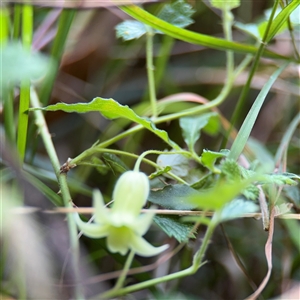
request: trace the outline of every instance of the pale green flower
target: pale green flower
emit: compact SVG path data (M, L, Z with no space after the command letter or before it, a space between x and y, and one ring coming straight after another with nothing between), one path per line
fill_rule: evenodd
M128 171L123 173L117 182L113 192L113 196L114 202L111 209L106 208L101 194L99 190L95 190L93 196L93 203L95 210L95 217L93 223L87 223L82 221L77 213L75 217L78 226L84 235L93 238L98 238L107 237L107 247L113 253L118 252L124 255L131 249L137 254L143 256L151 256L156 255L168 248L168 244L160 247L154 247L142 237L150 227L154 213L149 213L141 214L140 212L146 201L150 190L148 177L143 173L135 171Z

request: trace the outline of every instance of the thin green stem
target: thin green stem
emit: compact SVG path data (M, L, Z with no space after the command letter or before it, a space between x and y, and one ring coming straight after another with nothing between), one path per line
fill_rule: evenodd
M204 265L203 258L205 254L210 243L210 240L212 236L217 223L213 221L211 221L207 229L201 245L199 249L194 256L192 265L188 268L172 274L149 280L136 284L121 289L115 290L111 290L100 295L92 299L104 299L111 298L131 293L165 282L173 280L192 275L197 272L200 267Z
M126 262L122 271L117 281L115 286L114 286L113 290L119 290L124 284L125 279L129 269L132 263L135 253L133 250L131 250L127 258Z
M34 113L36 125L38 126L40 134L44 143L45 148L47 152L57 178L60 189L65 207L72 207L71 203L72 203L71 195L70 194L67 183L66 174L60 174L60 164L52 141L51 136L48 130L46 122L42 111L36 110ZM70 243L72 263L72 268L73 266L75 280L77 283L75 287L75 299L80 300L84 299L82 292L79 267L79 241L77 237L77 227L72 215L73 214L68 214L67 218L70 237ZM31 91L31 100L32 106L36 108L40 108L38 97L36 92L33 88Z
M263 38L254 59L249 75L247 81L242 90L241 94L239 98L231 119L231 123L230 127L227 131L223 140L221 148L225 148L228 140L228 138L240 115L242 110L245 105L246 98L249 92L252 80L257 69L259 64L260 59L264 52L266 46L266 42L268 35L276 10L278 6L279 0L276 0L272 10L271 15L267 24L266 30L265 30Z
M21 82L20 94L19 115L18 123L17 142L17 146L21 161L23 161L25 156L26 146L27 140L28 118L28 112L30 101L30 79L26 79ZM24 48L30 50L32 41L33 29L33 6L25 4L22 9L23 11L22 26L22 40Z
M157 116L157 103L155 85L154 71L153 58L153 41L154 33L151 27L147 27L146 42L146 54L147 66L148 86L149 90L150 102L152 110L152 117L154 120Z
M1 47L6 44L7 41L9 36L9 14L8 10L5 6L1 6L0 9L0 45Z
M220 94L213 100L207 104L185 110L184 111L164 116L158 117L152 122L155 124L157 124L170 121L186 116L194 115L200 113L204 112L208 110L221 104L226 98L230 91L234 81L234 77L232 75L228 77L227 76L227 80ZM92 147L86 150L73 159L70 163L78 165L80 161L93 154L100 148L104 148L134 133L145 128L141 125L137 125L115 136L110 139L95 145Z
M8 91L7 87L3 87L2 91L3 95L4 102L3 104L4 122L5 134L7 139L10 143L15 144L16 137L15 136L15 131L14 117L13 96L13 91Z
M22 5L18 4L15 4L14 7L14 13L13 31L12 35L13 39L17 40L19 38L20 32L21 15L22 11Z

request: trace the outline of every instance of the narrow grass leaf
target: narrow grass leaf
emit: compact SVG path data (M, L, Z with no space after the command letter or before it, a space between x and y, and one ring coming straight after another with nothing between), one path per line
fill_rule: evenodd
M280 30L291 14L300 4L300 0L293 0L276 16L272 22L271 27L268 34L266 41L267 42L269 42L278 32Z
M222 50L229 50L242 53L253 54L253 55L257 53L257 48L253 46L234 42L219 38L209 36L184 29L180 28L160 19L140 8L136 6L132 5L130 6L126 6L120 7L123 11L135 19L156 29L168 35L180 40L190 43L204 46L215 49ZM263 56L273 58L278 58L292 60L292 58L285 57L268 50L264 50Z
M258 115L266 97L270 89L282 71L286 68L288 64L284 64L284 65L274 72L266 83L257 97L244 121L232 146L228 157L232 159L237 160L239 156L242 152L246 144L249 137Z
M124 118L128 119L141 125L158 136L173 148L176 149L181 149L177 144L170 140L166 131L158 129L156 127L149 119L143 118L139 116L131 109L127 106L123 106L116 101L112 99L107 99L98 97L87 103L79 103L73 104L59 103L42 108L42 110L49 111L54 111L61 110L70 113L74 112L79 113L85 113L93 111L97 111L105 117L109 119ZM30 110L36 110L35 108Z

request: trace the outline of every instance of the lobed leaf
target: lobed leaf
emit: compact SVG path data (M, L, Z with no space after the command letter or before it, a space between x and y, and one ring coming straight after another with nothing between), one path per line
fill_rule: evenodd
M127 20L121 23L120 23L115 27L116 31L116 36L117 38L121 38L125 41L126 41L139 38L147 32L147 28L146 27L143 23L133 20Z
M0 91L2 91L3 87L8 85L12 85L19 84L23 79L28 79L36 81L42 79L46 74L52 70L52 62L50 58L38 52L33 53L23 48L21 44L15 42L11 42L4 46L1 46L0 50L1 62L1 72L2 76L0 78Z
M192 15L195 11L190 4L186 3L182 0L177 0L179 1L173 2L174 3L164 5L163 7L157 15L158 18L163 20L175 26L183 28L188 26L194 22L191 18Z
M176 149L181 149L178 145L169 139L167 132L156 128L155 124L151 122L151 120L138 116L135 112L126 105L124 106L120 104L116 101L112 99L107 99L98 97L87 103L76 103L74 104L58 103L54 105L50 105L40 109L47 111L54 111L61 110L69 113L73 112L80 113L85 113L93 111L97 111L105 117L109 119L121 118L125 118L142 125L144 127L158 136L173 148ZM35 111L36 109L30 109Z
M170 237L174 237L179 243L183 243L188 241L189 238L195 238L193 227L193 224L183 223L180 221L180 217L176 216L167 216L155 215L153 219L154 222Z
M225 149L220 150L220 152L217 152L204 149L202 154L201 156L201 160L202 164L210 170L215 173L220 173L220 169L216 167L215 166L216 161L219 157L220 158L228 156L229 152L229 150Z

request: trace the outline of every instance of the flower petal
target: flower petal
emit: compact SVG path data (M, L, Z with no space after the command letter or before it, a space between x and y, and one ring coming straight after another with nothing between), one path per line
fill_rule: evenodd
M96 222L101 224L102 223L107 223L108 219L108 216L110 212L105 206L101 192L97 189L96 188L93 192L93 206L95 209L95 214L94 212Z
M126 225L131 228L137 235L142 236L147 232L152 223L153 215L154 217L155 213L150 212L148 213L142 214L135 218L134 222L131 223Z
M107 238L107 246L109 250L113 253L119 252L121 255L125 255L128 252L130 243L131 230L125 227L115 228L116 227L111 227L109 231L109 234Z
M89 223L82 221L78 213L74 213L74 218L79 228L83 233L85 235L92 238L101 238L107 236L109 232L108 229L109 229L109 225L101 225L93 223Z
M144 205L146 201L149 194L150 188L148 177L144 173L135 171L127 171L121 175L115 186L113 194L114 203L112 208L112 212L117 213L128 214L134 217L139 215L141 209Z
M141 256L147 257L156 255L166 250L169 246L168 244L158 247L154 247L143 238L137 235L133 235L135 236L131 236L130 244L130 248L137 254Z

